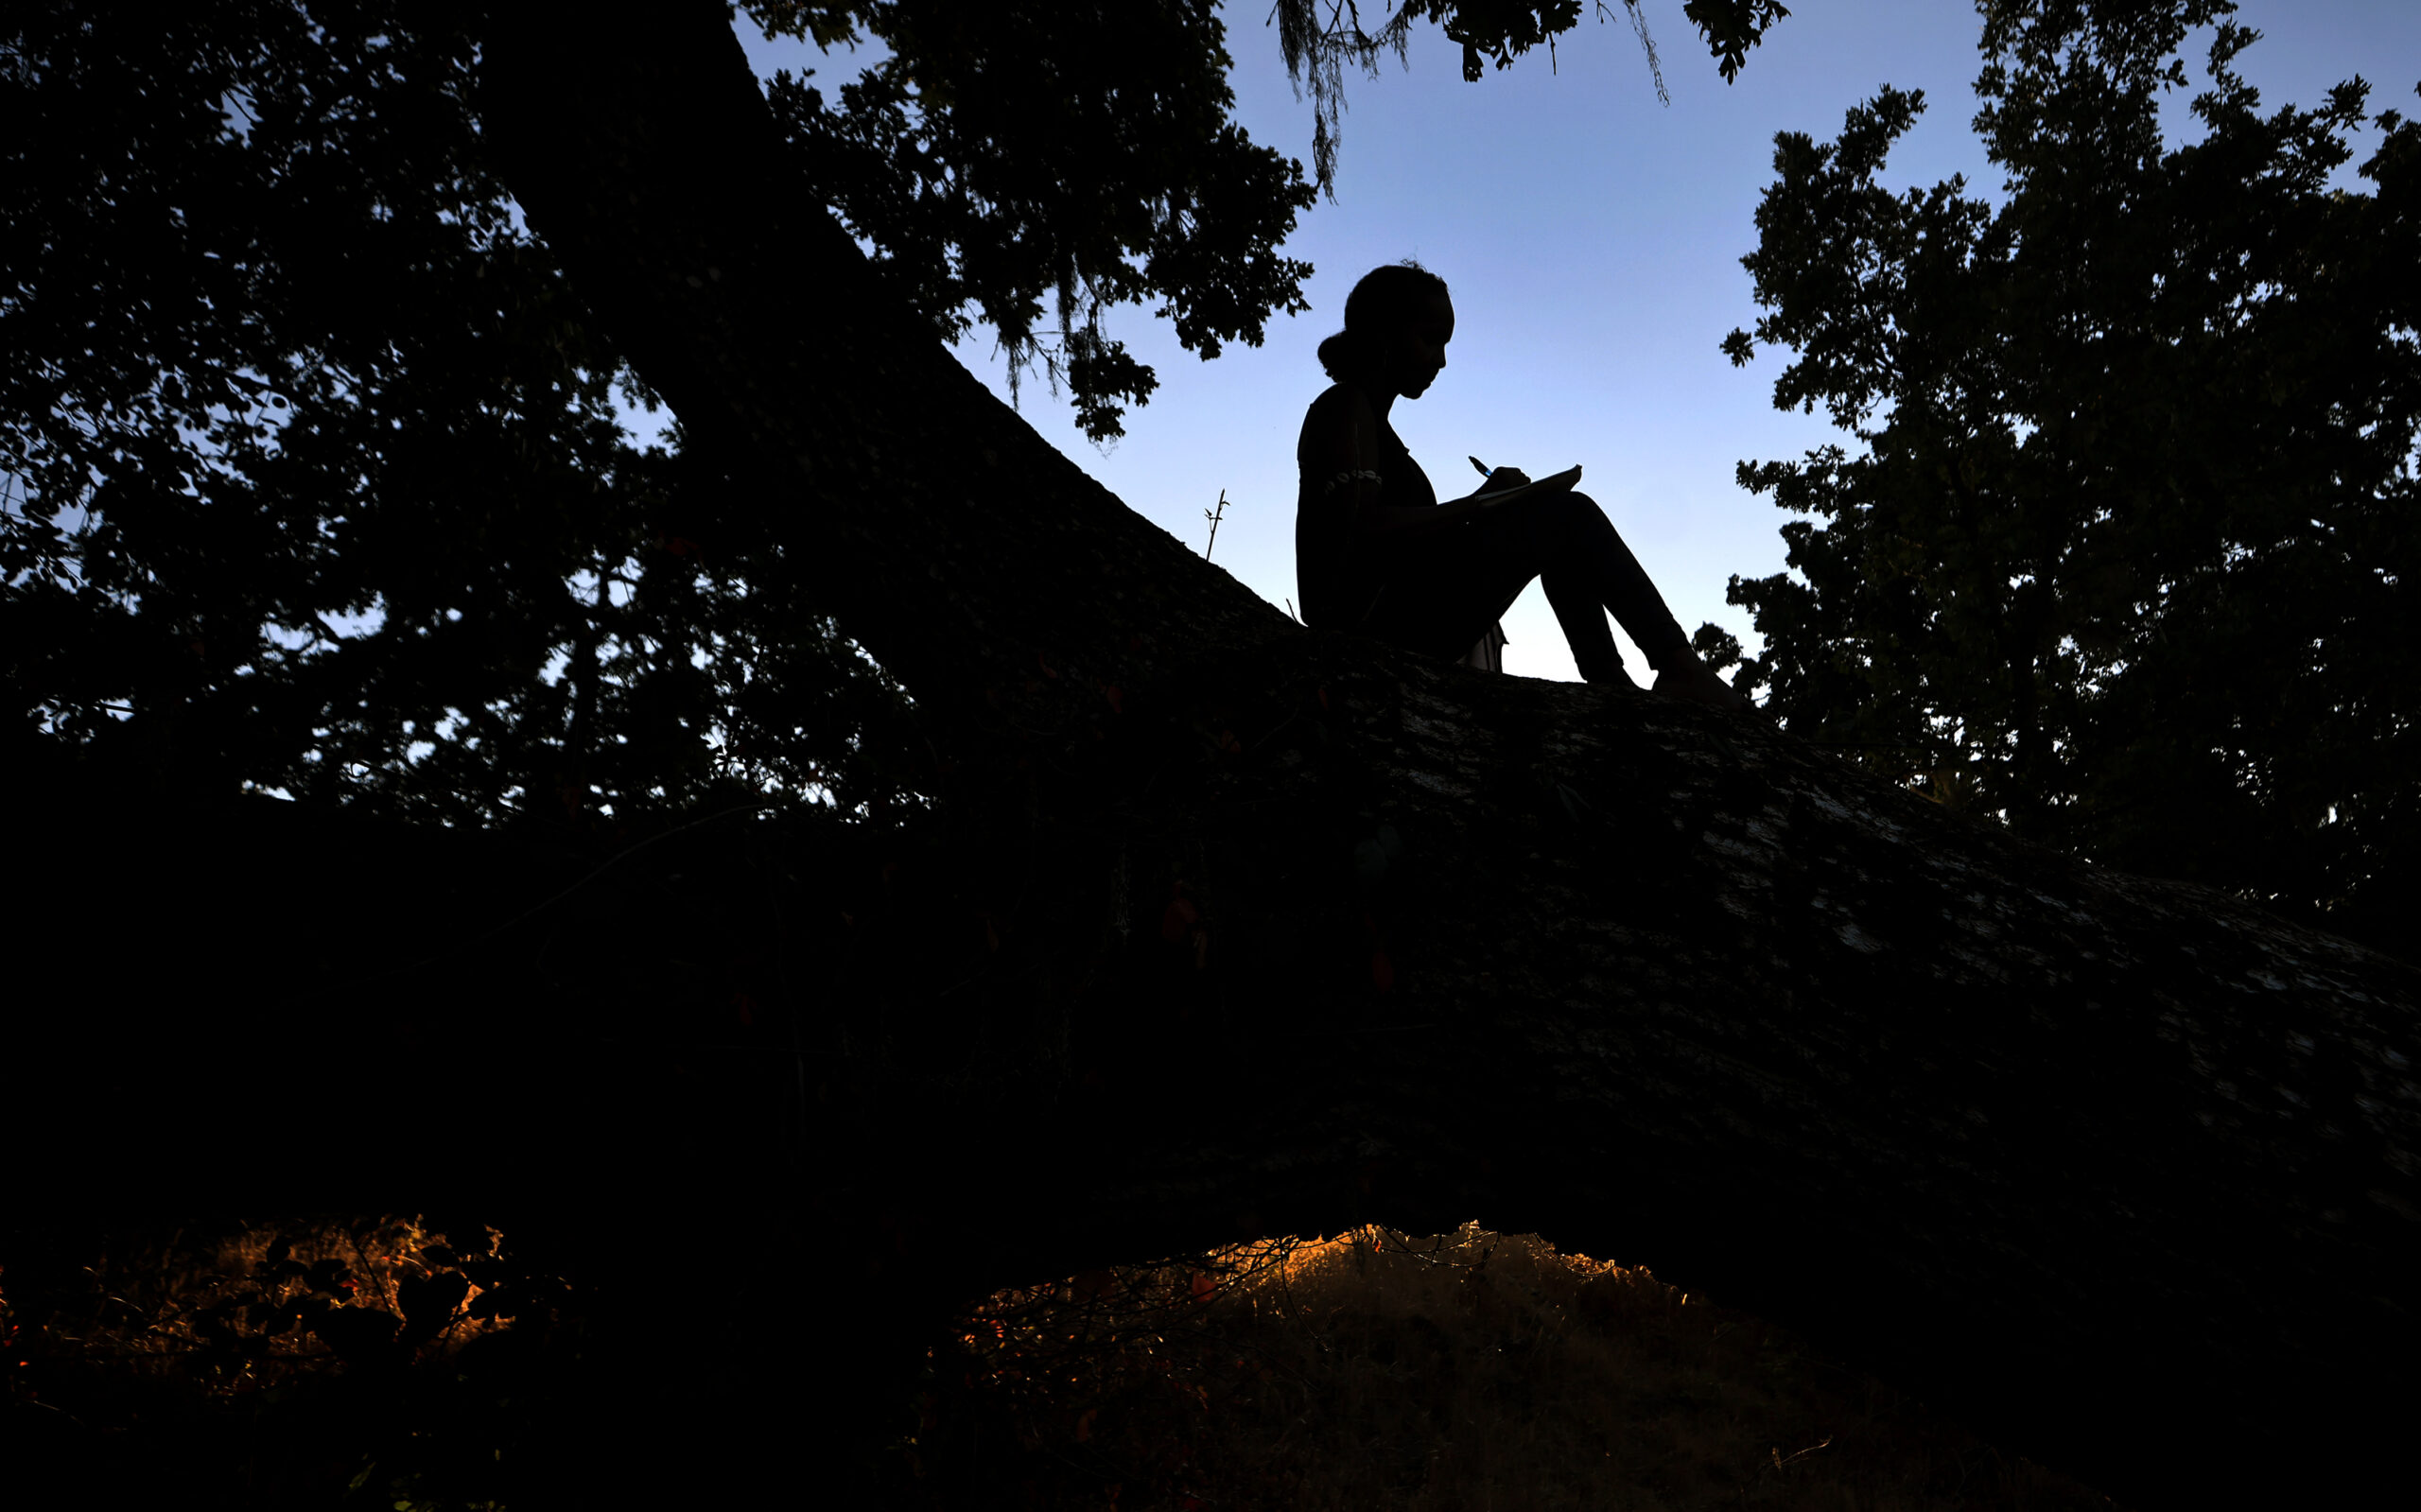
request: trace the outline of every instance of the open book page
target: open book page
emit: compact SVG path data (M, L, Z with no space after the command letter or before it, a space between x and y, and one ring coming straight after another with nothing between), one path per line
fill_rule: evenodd
M1516 487L1476 496L1479 502L1490 508L1517 499L1535 495L1568 491L1575 487L1582 475L1581 465L1576 465L1562 472Z

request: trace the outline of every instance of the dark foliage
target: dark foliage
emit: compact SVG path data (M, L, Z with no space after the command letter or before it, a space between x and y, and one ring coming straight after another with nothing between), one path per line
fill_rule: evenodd
M1066 383L1087 433L1101 441L1122 434L1123 404L1146 402L1156 375L1103 330L1103 314L1118 304L1156 303L1186 348L1211 359L1232 339L1258 345L1268 315L1307 309L1299 290L1310 265L1277 254L1312 196L1298 165L1251 141L1232 120L1224 25L1209 0L1089 0L1082 5L970 7L932 0L884 0L823 9L757 3L748 8L767 31L854 43L862 26L887 54L840 92L837 110L802 78L777 74L770 99L819 195L875 252L894 288L951 341L982 319L999 337L1014 376L1040 362L1054 386ZM1042 330L1048 305L1056 336Z
M2367 84L2354 78L2318 107L2265 113L2233 62L2255 39L2222 0L2146 6L2030 0L1987 6L1977 131L2009 179L1998 205L1954 181L1894 195L1876 179L1925 101L1891 88L1851 113L1837 142L1783 134L1758 219L1756 338L1796 354L1775 387L1778 407L1824 408L1853 439L1793 462L1743 463L1742 482L1807 519L1785 527L1793 575L1733 583L1768 646L1747 669L1792 729L2046 839L2128 869L2217 884L2387 943L2420 860L2412 567L2421 538L2413 444L2421 430L2421 359L2412 270L2421 264L2421 128L2391 113L2366 117ZM2178 52L2190 27L2215 23L2210 88L2192 101L2203 140L2165 145L2156 111L2188 78ZM2356 193L2330 186L2368 117L2387 134ZM1754 342L1735 332L1725 349L1746 362Z
M205 792L259 788L461 822L636 816L821 791L846 808L905 801L905 705L897 691L800 596L781 551L758 527L756 501L674 451L634 446L611 403L620 368L480 158L470 99L476 48L466 20L435 7L261 2L200 6L136 26L78 3L15 8L0 43L0 89L17 130L0 159L0 194L11 207L0 251L0 461L12 492L0 522L0 640L13 706L7 739L156 790Z
M1461 49L1465 81L1478 82L1491 65L1500 71L1542 43L1553 55L1557 38L1573 30L1583 17L1582 0L1402 0L1367 29L1356 0L1277 0L1270 13L1291 78L1310 89L1315 107L1313 152L1316 182L1332 195L1344 98L1343 73L1349 63L1375 76L1381 57L1390 51L1403 61L1413 26L1432 21ZM1683 14L1698 30L1727 82L1734 79L1767 29L1790 13L1778 0L1685 0ZM1622 0L1661 98L1665 96L1660 59L1639 0ZM1612 14L1607 0L1595 0L1594 13L1601 23Z

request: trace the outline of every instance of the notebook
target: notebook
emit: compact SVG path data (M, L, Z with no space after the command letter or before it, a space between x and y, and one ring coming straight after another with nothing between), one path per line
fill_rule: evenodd
M1582 467L1576 464L1562 472L1516 487L1476 496L1476 502L1490 508L1529 495L1568 491L1575 487L1582 475Z

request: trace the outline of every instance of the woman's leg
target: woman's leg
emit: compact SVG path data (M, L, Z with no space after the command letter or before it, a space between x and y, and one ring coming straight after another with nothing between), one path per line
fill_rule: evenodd
M1584 494L1541 495L1503 505L1452 529L1406 544L1399 551L1369 628L1384 638L1437 655L1459 656L1533 579L1540 579L1584 679L1595 685L1629 682L1604 615L1610 609L1660 672L1694 659L1687 639L1656 588L1601 509Z
M1652 669L1660 673L1692 657L1688 640L1661 594L1601 508L1586 495L1569 493L1514 503L1513 511L1534 507L1546 553L1541 572L1541 587L1580 663L1584 639L1603 644L1590 649L1608 662L1610 678L1592 676L1584 663L1583 676L1594 683L1626 675L1604 617L1609 611L1645 653Z

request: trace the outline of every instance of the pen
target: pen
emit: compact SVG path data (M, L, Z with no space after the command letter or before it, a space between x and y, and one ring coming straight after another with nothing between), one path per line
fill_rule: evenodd
M1476 470L1480 472L1483 477L1490 476L1493 471L1473 455L1467 458Z

